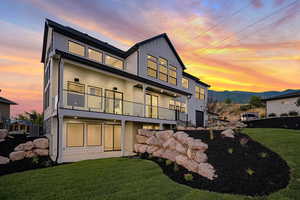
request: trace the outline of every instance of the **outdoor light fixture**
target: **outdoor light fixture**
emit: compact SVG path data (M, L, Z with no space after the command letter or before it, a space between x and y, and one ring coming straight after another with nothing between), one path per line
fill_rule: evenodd
M113 87L113 90L118 90L117 87Z
M74 82L79 82L79 78L74 78Z

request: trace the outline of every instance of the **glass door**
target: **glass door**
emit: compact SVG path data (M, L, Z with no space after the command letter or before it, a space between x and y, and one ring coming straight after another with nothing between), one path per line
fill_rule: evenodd
M104 125L104 151L120 151L121 149L121 126L119 125L111 125L108 124Z
M123 114L123 93L121 92L110 90L105 90L105 112L109 113L118 114Z
M158 96L155 96L150 94L146 94L146 117L157 118L158 118Z

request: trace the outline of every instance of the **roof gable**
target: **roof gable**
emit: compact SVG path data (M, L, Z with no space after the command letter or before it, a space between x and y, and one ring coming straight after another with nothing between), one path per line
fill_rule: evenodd
M13 105L18 105L16 103L5 98L1 97L0 98L0 103L8 104Z

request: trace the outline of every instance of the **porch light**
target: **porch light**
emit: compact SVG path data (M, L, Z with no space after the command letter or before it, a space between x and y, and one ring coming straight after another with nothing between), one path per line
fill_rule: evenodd
M163 91L165 90L160 90L161 93L165 92Z
M74 116L74 119L78 119L78 117L76 116Z

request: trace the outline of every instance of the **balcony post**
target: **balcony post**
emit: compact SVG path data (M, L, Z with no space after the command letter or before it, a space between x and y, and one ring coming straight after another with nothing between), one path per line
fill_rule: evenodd
M59 76L58 78L59 82L58 82L60 90L59 88L59 95L58 93L59 97L58 107L57 109L61 108L59 107L64 107L64 83L63 85L64 81L63 79L64 75L64 59L61 58L59 67L58 71L59 70L58 76Z
M143 85L143 111L142 116L145 117L146 117L146 90L147 86L145 85Z
M125 142L126 126L125 127L126 122L125 120L121 120L121 156L125 156Z

